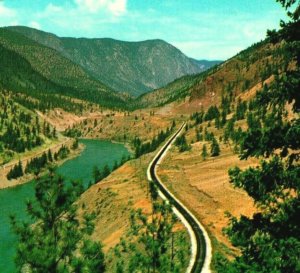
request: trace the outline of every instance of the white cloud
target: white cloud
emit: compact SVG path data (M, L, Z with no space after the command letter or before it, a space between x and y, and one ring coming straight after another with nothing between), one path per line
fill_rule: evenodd
M4 2L0 2L0 17L4 17L8 18L11 17L15 17L16 15L16 11L7 7L5 7Z
M9 8L4 5L4 2L0 2L0 26L3 26L14 25L18 22L17 19L17 14L16 10Z
M45 11L45 13L54 13L63 11L63 8L59 6L57 6L51 3L49 3L46 8Z
M31 27L37 29L41 29L41 25L37 22L36 21L32 21L28 24L30 28Z
M122 15L127 12L126 11L127 0L117 0L113 1L109 1L108 8L111 12L113 15L118 16Z
M77 5L79 9L90 12L91 13L96 13L100 11L107 11L113 15L116 16L120 16L126 13L127 1L128 0L74 0Z

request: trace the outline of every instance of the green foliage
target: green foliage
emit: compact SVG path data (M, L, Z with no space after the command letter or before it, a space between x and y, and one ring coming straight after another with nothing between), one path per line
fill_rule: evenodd
M16 103L12 96L7 92L0 92L0 140L2 151L9 150L19 153L25 152L26 150L30 150L37 146L39 146L43 143L45 138L52 138L52 135L50 134L51 128L48 123L47 128L48 132L40 130L40 123L38 117L33 113L25 109Z
M7 177L8 180L15 179L20 177L23 176L23 169L21 161L18 161L20 162L16 165L8 172Z
M218 142L214 136L211 143L211 155L212 157L219 156L220 152L220 148Z
M43 153L42 156L38 157L36 157L30 160L26 166L25 171L25 173L39 173L43 167L44 168L45 168L48 162L47 154L45 153Z
M32 100L23 96L19 98L19 102L23 103L26 98L26 105L43 108L42 110L54 108L54 104L59 105L61 108L71 110L80 103L74 103L72 107L69 100L64 97L67 96L99 104L103 106L112 108L125 106L122 96L87 74L81 67L68 59L62 56L56 51L33 41L18 33L11 31L6 28L0 28L0 54L2 65L0 72L1 83L0 87L24 94L38 100L34 102ZM47 97L48 100L41 101L43 97Z
M241 120L245 118L245 114L247 110L247 102L243 101L243 102L239 99L237 103L236 110L236 115L235 113L236 120Z
M230 216L230 224L226 231L234 245L241 249L241 256L230 262L223 258L218 258L218 272L300 272L300 265L299 261L300 253L300 228L299 221L300 209L299 200L300 180L299 151L300 147L299 136L300 129L299 114L299 60L300 53L299 38L299 29L294 29L295 25L299 25L299 3L297 2L295 11L288 14L292 19L291 23L281 23L282 28L273 39L285 39L287 42L284 49L287 62L297 61L295 70L286 69L276 76L274 82L269 86L264 86L263 90L257 94L255 101L251 107L252 111L247 115L248 130L243 134L241 144L241 158L260 157L264 158L258 167L251 167L243 171L237 167L229 170L230 181L235 186L243 189L253 198L256 205L259 209L252 217L243 216L238 219ZM282 1L281 2L285 8L290 8L296 1ZM286 103L292 105L291 119L286 113Z
M69 148L63 145L58 151L59 152L54 153L53 157L52 154L51 150L48 150L48 154L44 152L40 157L35 157L30 160L27 164L25 169L25 173L38 174L44 169L50 165L54 160L65 159L68 155L70 153Z
M204 132L204 140L207 141L212 141L214 137L214 136L213 132L209 132L207 129L207 127L205 127Z
M72 149L74 150L78 149L79 145L78 137L77 139L76 137L72 145Z
M55 160L62 159L68 158L66 157L69 155L70 151L68 147L64 145L62 145L62 146L58 151L58 152L54 154L54 156Z
M93 223L94 215L84 215L84 220L82 226L78 221L76 212L77 207L74 203L84 189L81 184L74 182L67 189L62 178L56 175L50 169L50 176L41 178L36 181L35 192L35 202L28 201L27 206L27 212L31 218L36 223L32 224L27 222L18 223L15 217L11 217L12 226L19 240L17 247L16 264L18 272L49 272L57 273L64 272L84 272L95 273L104 272L105 267L104 262L104 257L100 243L90 241L87 236L93 232L94 227Z
M93 172L94 181L95 183L100 181L106 177L109 176L112 171L106 163L102 168L101 170L96 166L94 167Z
M67 128L64 132L63 134L68 137L74 138L78 138L82 136L82 134L80 130L74 127L72 128Z
M203 140L203 136L198 128L196 128L196 141L199 142L197 141L202 141Z
M120 162L115 162L115 163L112 169L106 164L100 169L96 166L94 166L93 171L94 184L102 180L108 176L109 176L111 172L123 165L126 161L130 160L131 157L130 156L126 157L127 156L122 156Z
M206 144L203 144L202 151L201 155L203 160L205 160L207 158L208 154Z
M179 152L183 152L188 151L192 148L191 147L187 142L185 135L185 134L180 135L182 136L177 137L175 141L175 145L179 148Z
M194 126L201 124L204 120L204 112L202 111L200 112L196 112L191 115L190 119L193 120L194 120Z
M210 121L216 118L220 117L220 113L217 106L210 106L210 107L207 111L204 117L205 122L206 121Z
M156 150L162 142L166 140L168 136L172 133L173 128L171 125L171 127L166 129L166 131L160 131L160 132L157 136L153 138L151 142L147 142L143 143L141 141L138 137L135 138L132 143L135 149L135 157L137 158L144 154L149 153Z
M151 216L144 214L140 209L132 212L130 220L131 220L131 233L134 237L128 247L131 251L127 267L123 268L123 272L128 272L132 273L137 272L155 272L170 273L181 272L186 262L186 258L184 254L185 248L184 246L185 242L181 236L173 232L174 224L176 223L176 219L172 212L171 206L164 202L154 201ZM125 250L123 245L123 247L123 253Z

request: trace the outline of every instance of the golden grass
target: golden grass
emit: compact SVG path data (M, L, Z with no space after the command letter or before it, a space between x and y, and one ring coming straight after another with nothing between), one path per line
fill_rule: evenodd
M248 167L257 165L258 159L250 159L246 161L241 161L233 151L233 147L228 144L220 144L221 152L220 156L216 157L209 157L203 161L201 154L203 145L205 142L209 155L210 151L210 143L204 141L194 143L191 150L180 154L177 147L172 147L164 161L160 164L158 172L164 182L165 181L170 190L192 210L207 229L213 239L215 251L218 244L229 248L234 252L236 251L230 243L227 237L223 234L222 229L227 226L229 220L225 216L225 212L229 212L235 216L245 215L251 216L255 210L253 200L243 190L235 188L229 183L228 169L235 166L238 166L243 169ZM195 134L195 128L189 129L186 135L189 142L196 139ZM213 131L217 139L222 133L212 126L207 129ZM240 120L237 125L244 127L246 122Z
M102 181L89 188L80 198L78 202L80 208L79 215L81 215L85 212L95 212L97 216L95 222L95 230L92 236L93 239L101 241L104 245L104 250L106 252L117 244L124 233L129 229L130 225L129 221L130 217L130 213L132 209L141 208L146 211L151 211L151 201L148 194L148 183L145 175L146 171L145 169L149 159L149 156L146 157L142 157L141 160L132 160L126 163Z

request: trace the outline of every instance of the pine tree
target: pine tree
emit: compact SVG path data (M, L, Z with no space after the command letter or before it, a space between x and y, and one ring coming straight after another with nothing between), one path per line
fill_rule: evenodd
M108 176L111 172L111 171L108 165L106 163L102 169L101 175L102 179Z
M21 161L19 161L19 163L15 165L14 166L8 173L7 175L7 179L9 180L18 178L24 175L23 170L23 169Z
M51 150L49 148L48 153L48 160L49 162L53 162L53 158Z
M80 225L76 213L77 207L74 203L84 189L79 183L75 182L67 189L64 180L60 177L55 175L51 169L49 176L37 179L35 189L35 201L29 201L27 204L27 211L31 219L35 221L34 226L26 222L19 223L14 216L11 218L12 226L19 240L17 247L16 262L18 272L22 272L26 270L30 272L44 273L77 272L89 272L94 273L104 272L104 257L100 243L90 241L87 236L93 232L94 227L93 223L94 215L84 214L84 224Z
M211 145L211 156L216 157L214 156L218 156L220 153L220 148L218 142L215 137L213 137Z
M178 272L182 265L181 265L179 260L175 260L175 255L182 255L181 250L180 250L175 254L174 244L173 229L176 219L172 212L171 205L164 202L162 203L154 200L151 217L149 217L140 210L135 211L131 215L131 232L135 235L136 239L135 242L131 248L135 250L129 261L128 272Z
M203 144L202 151L201 155L203 160L206 160L207 156L208 156L206 144Z
M241 249L241 255L232 261L219 257L217 263L219 272L300 272L299 258L300 254L300 224L299 220L300 210L299 194L300 188L300 174L299 157L300 143L299 139L300 125L299 115L300 103L299 91L300 87L300 73L299 69L300 59L300 47L299 43L300 33L300 3L293 0L278 0L284 7L289 10L288 15L292 19L287 23L281 22L281 30L267 33L272 36L270 42L286 41L280 45L286 63L295 62L295 68L282 71L275 78L274 82L268 87L264 87L257 95L252 115L248 115L248 129L245 133L241 145L241 158L246 159L250 157L263 157L259 166L242 170L236 167L229 170L230 182L235 186L245 190L254 201L258 209L256 213L251 217L242 216L238 219L230 215L230 224L226 231L233 244ZM287 103L290 103L294 118L290 119L285 115ZM260 126L254 127L255 122Z
M94 184L95 183L96 183L101 180L101 172L97 166L94 166L93 171Z

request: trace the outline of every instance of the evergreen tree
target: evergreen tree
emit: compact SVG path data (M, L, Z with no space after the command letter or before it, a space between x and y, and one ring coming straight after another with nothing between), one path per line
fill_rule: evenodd
M53 158L51 150L49 148L48 153L48 160L49 162L53 162Z
M75 138L75 139L72 145L72 149L75 150L77 149L79 145L78 138Z
M259 167L251 167L243 171L237 167L229 170L230 180L233 185L244 190L253 198L258 210L252 217L241 216L240 218L230 217L230 224L226 231L234 245L241 248L241 255L232 261L219 257L217 263L219 272L300 272L299 258L300 254L300 224L299 220L300 210L299 192L300 188L300 177L299 154L300 144L299 138L300 126L299 116L300 102L299 92L300 88L300 74L299 70L300 54L299 40L300 36L300 3L294 0L279 0L282 5L289 10L288 15L291 19L288 23L281 22L281 29L277 32L268 32L272 42L286 41L281 43L283 56L288 63L295 62L295 69L286 69L276 76L274 82L268 87L263 89L257 94L253 116L248 116L248 125L255 123L262 125L256 127L250 126L244 136L241 145L241 158L245 159L249 157L264 157ZM287 103L291 104L294 118L290 119L285 115Z
M175 259L176 254L180 258L182 248L177 251L174 247L174 238L173 229L176 219L172 212L170 204L155 201L153 204L152 213L150 217L146 215L140 210L133 212L131 216L131 232L137 238L130 248L135 250L130 259L127 272L180 272L179 270L182 266L179 259Z
M179 152L182 152L187 151L191 149L191 147L187 142L186 137L185 139L185 134L180 135L182 136L177 137L176 142L175 140L175 145L179 147Z
M111 171L108 165L106 163L103 168L101 173L101 177L102 179L108 176L109 174L110 176Z
M20 160L18 164L17 164L8 172L7 177L8 180L15 179L20 177L24 175L23 170L22 164Z
M53 128L52 136L53 138L57 138L57 136L56 127Z
M97 166L94 166L93 171L94 184L95 183L96 183L101 180L101 172Z
M220 148L218 142L215 137L212 139L211 146L211 156L213 156L214 157L219 155L220 153Z
M199 129L196 128L196 141L199 142L197 141L202 141L203 139L203 138L199 130Z
M11 220L13 228L19 240L17 247L16 262L18 272L32 272L43 273L47 272L51 273L72 272L89 272L94 273L104 272L104 257L100 244L89 240L87 236L93 232L94 227L93 223L94 215L84 215L84 223L80 226L76 213L77 207L74 203L83 190L83 186L74 181L69 188L64 187L64 182L62 178L54 175L51 169L49 177L40 178L36 181L35 192L35 202L29 201L27 204L27 212L31 218L36 222L32 225L27 222L19 223L14 216Z

